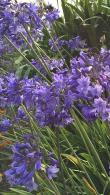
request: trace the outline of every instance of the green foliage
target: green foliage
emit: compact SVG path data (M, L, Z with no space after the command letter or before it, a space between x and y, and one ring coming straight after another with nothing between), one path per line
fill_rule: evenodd
M6 193L2 193L2 195L12 195L10 194L15 195L20 195L18 194L23 195L32 195L32 194L23 190L12 188L9 189L13 192L9 193L8 192ZM14 192L16 193L13 193Z
M59 128L59 141L61 156L61 164L64 176L63 177L60 171L58 179L50 181L45 175L40 174L36 173L36 179L40 186L39 192L37 194L46 195L50 195L54 194L59 195L67 195L65 194L74 195L110 195L110 178L108 173L109 169L108 170L110 159L110 125L106 122L102 122L100 119L94 122L89 123L80 116L73 107L71 114L73 115L74 123L66 128ZM64 36L70 38L79 34L82 38L86 38L88 42L88 46L95 47L100 47L101 43L100 42L102 37L104 36L104 43L108 47L110 47L110 6L109 1L99 0L94 1L86 0L76 0L75 4L71 4L66 0L62 0L62 6L64 17L63 19L61 18L56 22L52 30L58 33L59 37ZM34 55L38 59L42 60L43 55L50 57L52 56L52 52L50 51L47 43L50 36L46 29L44 31L45 35L43 44L39 43L28 47L30 48L23 53L16 48L15 49L14 58L13 69L18 77L31 77L40 72L32 67L30 61ZM8 139L13 142L13 143L17 141L22 140L22 133L26 133L30 132L40 136L41 146L46 152L53 152L57 159L59 155L58 146L58 137L55 130L51 129L48 127L43 128L39 127L35 121L34 117L32 117L30 112L27 111L25 107L23 107L25 111L29 118L29 122L28 126L19 124L20 130L16 132L12 131L8 136ZM20 188L12 188L4 189L2 181L0 181L0 186L2 191L0 191L1 195L28 195L35 194L37 193L30 193ZM4 153L0 151L0 162L2 163L4 155L7 156L8 162L10 159L10 154L8 151L4 151ZM50 84L51 78L50 73L45 64L43 64L48 74L47 78L40 73L40 75ZM7 166L7 162L5 160L4 166ZM65 190L64 187L64 182L65 184Z
M73 110L72 113L74 118L74 122L71 127L72 131L63 128L59 129L60 151L61 149L62 165L64 175L66 187L66 191L70 194L79 194L84 195L82 194L90 195L109 194L110 188L110 178L108 175L108 162L110 158L110 145L109 147L110 139L108 125L99 120L90 124L85 121L79 119ZM43 129L38 127L31 115L28 113L30 120L30 126L27 127L34 133L39 134L41 142L41 144L45 151L52 151L58 158L57 137L57 133L48 127ZM58 180L54 181L49 180L42 175L36 173L36 178L38 183L41 184L40 189L41 189L38 194L42 193L46 195L47 194L65 194L65 192L62 184L62 180L61 173L59 173ZM18 188L10 188L11 192L7 193L3 192L2 195L7 195L11 193L15 192L16 195L19 194L32 194ZM21 139L20 132L15 134L15 141ZM27 132L24 126L23 132ZM10 140L12 136L10 133ZM77 143L79 138L79 144ZM22 135L22 130L21 133Z
M110 47L110 6L109 1L101 0L94 0L96 1L90 0L77 0L73 2L73 4L68 3L68 1L66 0L62 0L62 7L64 15L65 25L66 34L73 36L74 35L79 35L83 38L86 38L88 43L88 46L93 47L100 47L102 42L109 47Z

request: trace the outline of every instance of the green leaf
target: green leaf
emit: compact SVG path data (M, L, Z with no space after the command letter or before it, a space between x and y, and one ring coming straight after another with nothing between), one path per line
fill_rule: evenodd
M10 192L1 192L1 195L18 195L16 193Z
M85 14L82 12L84 11L82 11L77 7L73 5L71 5L71 7L80 18L82 21L85 19Z
M79 160L75 157L71 155L65 154L63 154L61 155L65 157L74 164L77 165L79 165Z
M24 195L32 195L32 193L22 190L13 188L10 188L10 190L19 194ZM16 195L17 195L17 194L16 193Z
M107 9L110 11L110 7L103 5L100 6Z
M16 76L17 76L21 78L25 73L28 69L28 66L30 70L30 67L27 65L23 65L19 67L16 72Z
M102 10L102 6L103 0L98 0L98 12L100 13Z
M93 163L93 159L91 159L90 155L86 153L80 153L80 154L89 164L90 166L90 164L93 165L94 161Z
M83 181L85 186L84 185L85 189L86 191L87 189L87 193L93 195L97 195L97 191L93 188L87 180L87 179L83 177Z
M23 58L24 57L20 56L15 60L15 64L17 65L20 64L23 60Z

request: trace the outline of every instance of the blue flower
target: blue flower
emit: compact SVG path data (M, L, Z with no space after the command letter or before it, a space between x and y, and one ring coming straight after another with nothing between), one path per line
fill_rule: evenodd
M0 6L4 7L5 9L5 6L10 5L11 1L12 0L1 0L0 2Z
M66 42L67 41L59 39L56 35L51 39L49 39L49 46L50 46L52 51L54 51L54 52L59 50L62 49L63 45L64 46Z
M94 110L92 106L82 105L82 110L81 108L82 113L86 119L87 120L95 120L97 116L95 111Z
M80 39L80 37L78 36L68 41L68 47L72 50L79 49L80 48L84 48L86 45L85 41Z
M16 105L20 105L22 101L21 87L21 83L19 79L13 74L11 74L7 76L6 79L7 84L6 88L6 92L7 102L9 104Z
M25 112L24 111L22 107L18 107L18 111L15 118L17 121L22 120L23 121L27 121L28 119L28 117L27 117Z
M59 172L59 167L58 169L56 165L52 165L48 167L46 171L49 179L51 180L52 179L56 177L57 177L57 173Z
M81 92L83 96L83 94L86 95L88 94L88 92L90 84L90 78L88 77L82 76L81 78L77 79L78 84L77 89L77 90L81 95Z
M95 85L93 86L95 87L89 87L89 90L92 96L92 97L96 98L94 97L100 97L103 91L102 88L102 86L97 84Z
M42 159L46 160L47 158L47 156L43 156L42 153L38 147L36 143L36 140L32 134L27 134L23 136L24 140L24 142L22 143L17 143L12 146L12 151L13 153L12 158L12 162L9 170L5 171L5 175L9 184L12 186L19 186L24 187L28 190L30 191L37 190L38 186L35 181L34 179L35 175L35 173L41 170L42 168ZM56 177L56 175L59 170L57 167L57 162L55 159L51 158L51 163L52 165L47 167L47 173L50 179L54 177Z
M42 155L39 149L37 149L33 139L33 136L27 135L25 137L25 142L23 143L16 143L16 144L12 146L12 153L13 151L12 159L11 168L5 172L7 179L11 186L22 186L26 187L29 191L37 190L38 185L34 182L34 178L35 172L40 170L41 169L41 165Z
M9 119L6 118L4 119L0 122L0 132L7 132L10 128L12 125Z
M94 100L94 104L93 105L95 109L98 114L101 114L106 112L107 104L107 102L100 97Z
M28 79L24 79L23 82L22 91L23 89L23 99L25 103L25 106L26 104L27 108L31 108L35 106L35 97L36 93L35 95L35 90L38 84L39 86L39 84L36 80L35 78L30 79L26 78Z
M59 18L59 11L57 9L53 9L55 10L50 11L46 14L46 18L49 22L53 22Z
M34 190L37 190L38 186L34 181L33 174L33 172L27 172L25 168L22 166L23 167L15 168L17 167L13 168L9 169L10 170L5 171L5 176L6 174L7 179L11 186L22 186L28 188L26 189L30 191L30 192Z

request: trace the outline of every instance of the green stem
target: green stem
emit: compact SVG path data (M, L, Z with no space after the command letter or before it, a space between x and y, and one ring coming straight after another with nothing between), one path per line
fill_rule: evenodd
M56 132L56 138L58 153L58 159L60 171L63 185L64 191L64 195L67 195L66 187L64 175L62 164L61 150L60 145L59 133L59 129L57 128L55 128Z
M37 54L35 50L31 45L27 39L23 34L22 32L21 35L25 41L29 46L31 49L33 53L38 59L41 64L46 71L48 73L49 73L46 67L44 66L42 61ZM49 76L50 76L50 75L49 74Z
M29 61L17 47L13 44L7 36L5 36L6 40L11 44L9 45L12 45L15 50L19 53L30 66L34 68L39 75L40 76L49 84L51 84L51 83L39 70Z
M59 49L56 43L55 43L53 38L45 25L46 24L43 24L45 29L52 40L53 41L56 48L59 53L60 57L64 60L65 60L63 56L62 55L62 54ZM67 67L69 70L69 67L65 61L66 68Z
M103 165L97 152L95 148L94 147L94 146L91 141L82 125L78 119L75 113L74 112L73 110L72 113L72 114L74 118L75 122L76 126L77 124L77 129L79 132L84 141L85 141L87 150L89 149L93 156L94 156L98 166L99 166L105 175L105 176L109 182L109 176L108 176L106 171Z
M50 77L51 73L48 67L45 62L46 61L42 59L42 56L37 47L34 40L33 39L29 31L28 30L26 25L23 25L28 35L28 36L32 42L33 45L36 50L37 50L38 54L37 54L35 50L34 51L35 54L41 63L41 64L46 71L48 72L48 73ZM39 58L40 55L41 59ZM32 47L32 46L31 45L31 47ZM39 53L39 56L38 55Z
M91 178L86 170L86 169L83 164L81 160L75 152L67 137L65 136L64 129L61 129L62 134L64 137L64 138L67 142L69 146L70 147L72 152L78 161L79 164L82 169L85 173L88 179L93 187L97 193L97 195L98 195L97 189L96 188L94 184L91 179Z

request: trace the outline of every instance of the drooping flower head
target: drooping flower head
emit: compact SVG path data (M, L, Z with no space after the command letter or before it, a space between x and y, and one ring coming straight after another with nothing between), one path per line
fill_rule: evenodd
M6 118L5 118L1 120L0 123L0 132L4 133L8 131L12 125L10 120Z
M23 136L24 138L24 142L20 143L15 143L12 147L12 151L13 153L12 158L12 162L9 170L5 171L5 175L7 179L7 180L11 186L19 186L24 187L30 192L34 190L36 191L38 189L38 185L35 181L35 173L40 171L42 169L42 165L43 155L40 149L37 145L36 142L35 138L31 134L27 134ZM56 171L52 169L46 174L51 174L51 178L49 177L50 180L53 177L55 177L58 171L57 166L55 165L53 166L56 166ZM49 165L48 168L46 169L49 169ZM50 167L51 169L51 166Z

